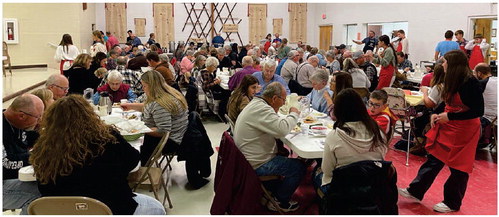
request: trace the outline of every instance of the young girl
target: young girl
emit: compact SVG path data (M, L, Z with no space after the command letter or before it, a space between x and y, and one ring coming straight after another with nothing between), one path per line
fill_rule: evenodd
M54 58L56 62L60 63L60 70L63 75L63 71L68 69L72 66L73 62L80 53L77 47L73 45L72 39L71 35L67 34L64 34L60 43L56 50L56 52Z

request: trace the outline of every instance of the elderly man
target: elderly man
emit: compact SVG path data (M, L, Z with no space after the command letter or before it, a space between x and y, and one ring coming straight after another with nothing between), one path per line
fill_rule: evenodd
M293 79L297 79L295 77L296 68L297 68L299 63L300 55L297 50L291 50L288 54L287 59L282 67L281 72L281 74L282 78L287 82L285 83L289 83L289 80Z
M226 54L226 49L221 47L219 48L217 48L217 57L219 61L220 65L219 63L218 67L221 71L224 67L228 68L231 68L232 66L231 60L230 59Z
M299 95L307 95L312 89L312 84L310 80L310 78L317 68L319 63L319 61L318 57L314 55L308 58L307 61L299 65L297 69L297 73L296 78L297 76L297 81L302 87L302 93L299 93Z
M257 93L256 96L260 96L268 85L273 82L278 82L282 84L285 89L287 94L290 94L290 91L286 82L281 76L275 74L276 64L274 60L267 60L262 63L263 71L262 69L263 72L259 71L252 74L258 79L261 88L260 92Z
M232 91L238 87L245 75L252 74L257 71L253 66L253 58L250 56L244 56L242 60L243 69L237 72L232 76L230 78L228 84L230 90Z
M376 67L371 63L368 61L366 61L366 58L362 51L357 51L352 54L352 58L355 62L364 72L369 80L370 84L371 84L369 90L370 92L374 91L377 86L378 82L378 79Z
M277 82L272 82L263 92L262 97L256 97L246 106L240 114L235 124L234 139L236 145L259 176L270 175L282 175L284 178L278 187L272 190L281 208L286 212L297 210L299 206L296 202L290 201L291 197L298 186L305 173L305 165L299 160L277 155L278 150L275 139L281 138L288 134L298 122L299 110L293 107L289 109L289 115L282 117L277 114L278 109L285 104L286 92L284 86ZM271 204L268 208L275 211L276 210Z
M100 96L103 92L107 92L111 97L112 103L118 103L122 99L127 99L128 102L135 102L137 96L132 90L128 84L123 84L123 77L120 72L113 70L108 75L106 84L98 88L97 89L97 93L94 94L93 99L94 105L99 103Z
M3 200L3 209L18 209L23 208L23 215L29 203L40 196L36 182L22 182L18 180L18 172L20 168L30 165L29 160L30 153L27 141L26 131L33 130L38 124L42 116L44 109L44 105L42 100L33 94L25 94L16 98L8 108L3 111Z
M67 95L69 88L69 83L68 79L64 76L60 74L54 74L50 75L46 82L46 88L50 90L53 94L54 101L55 100L56 100L63 97Z
M164 78L167 84L173 87L175 83L173 72L170 70L168 62L161 62L157 53L155 52L149 52L146 56L147 61L150 67L151 67L155 70L161 73L161 74Z

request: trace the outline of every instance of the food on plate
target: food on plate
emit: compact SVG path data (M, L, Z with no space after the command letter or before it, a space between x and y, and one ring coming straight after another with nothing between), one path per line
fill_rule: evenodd
M132 114L132 115L127 118L129 119L135 119L138 117L134 114Z
M128 131L131 133L136 133L140 131L137 129L132 129Z
M113 103L112 107L116 108L120 107L120 103Z
M316 120L312 117L311 116L307 116L303 121L303 123L308 123L306 124L312 123Z

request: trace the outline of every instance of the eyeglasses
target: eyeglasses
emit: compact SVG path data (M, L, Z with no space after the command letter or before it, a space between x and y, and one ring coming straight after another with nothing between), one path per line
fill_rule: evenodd
M368 102L368 106L371 107L373 107L377 109L378 108L382 105L375 103L373 103L373 102L369 100Z
M59 88L64 91L70 90L69 89L69 87L64 87L54 84L53 85Z
M41 118L41 116L36 116L34 115L21 110L18 110L21 112L27 115L37 119L37 120Z
M282 100L286 101L284 100L287 100L281 96L277 95L276 96Z

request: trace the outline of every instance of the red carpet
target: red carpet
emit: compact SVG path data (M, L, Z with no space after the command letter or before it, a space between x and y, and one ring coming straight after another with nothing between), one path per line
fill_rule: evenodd
M488 150L481 150L477 152L474 170L469 179L467 191L460 211L446 214L457 215L497 215L497 154L489 152ZM403 197L399 196L398 206L400 215L435 215L442 214L432 211L433 205L443 200L443 186L450 173L448 167L444 167L427 193L421 203L412 203ZM398 176L397 186L404 189L414 179L421 164L425 162L426 158L414 155L410 155L409 160L409 165L405 166L406 160L406 153L401 151L389 149L385 160L392 161L397 170ZM293 200L299 201L300 209L294 212L287 213L291 215L318 215L318 201L311 180L311 173L314 166L310 166L307 173L298 189L293 196ZM271 212L262 207L258 214L267 214L265 215L278 214L275 212ZM400 138L395 138L393 142L394 143Z

